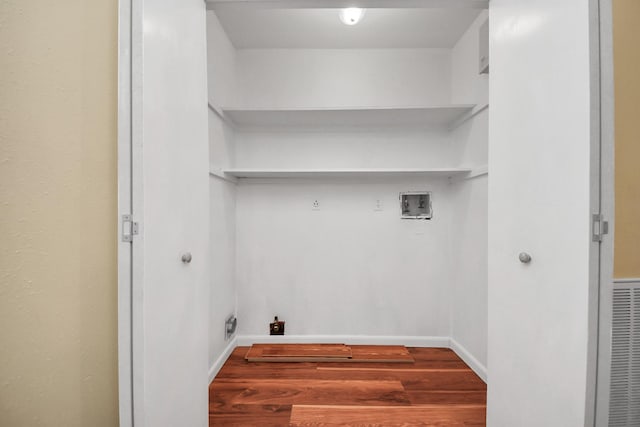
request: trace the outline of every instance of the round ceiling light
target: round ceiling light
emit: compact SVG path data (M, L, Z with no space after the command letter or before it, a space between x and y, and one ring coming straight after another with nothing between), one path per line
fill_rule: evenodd
M341 9L339 15L340 19L344 24L349 25L355 25L361 20L363 16L365 11L364 9L352 7L353 8L349 8Z

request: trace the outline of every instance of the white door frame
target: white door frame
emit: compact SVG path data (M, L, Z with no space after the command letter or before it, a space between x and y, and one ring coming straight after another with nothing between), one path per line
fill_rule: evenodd
M129 214L133 223L137 223L143 212L142 190L142 136L140 126L141 120L141 89L142 69L141 65L142 3L135 0L119 0L118 29L118 224L118 371L119 397L119 426L126 427L143 424L143 411L134 411L134 402L143 398L142 380L133 376L144 371L141 369L143 345L135 345L143 342L144 334L142 319L142 268L133 264L133 259L142 259L142 233L132 238L132 242L124 242L123 233L132 233L132 223L125 226L122 215Z
M608 426L611 362L612 291L614 284L614 243L615 221L615 158L614 79L613 34L612 0L599 0L599 35L599 91L600 113L598 122L600 137L600 182L600 211L609 224L609 233L604 237L600 246L600 256L597 273L599 277L598 316L597 374L595 402L595 426Z
M119 425L123 427L131 427L133 423L132 343L131 328L132 303L131 299L132 279L132 244L123 241L124 225L122 214L132 214L132 182L131 83L132 72L131 65L131 0L119 0L118 27L118 183L118 225L117 229L118 265L118 378L119 400Z

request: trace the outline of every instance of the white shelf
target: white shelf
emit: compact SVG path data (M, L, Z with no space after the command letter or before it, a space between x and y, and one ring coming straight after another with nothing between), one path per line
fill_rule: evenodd
M283 126L306 127L344 127L367 126L405 126L409 125L449 127L465 116L471 113L475 105L471 104L413 107L387 107L353 108L303 109L223 109L222 114L235 125L241 127L274 127Z
M380 177L400 177L413 176L435 178L448 178L456 176L465 176L473 171L469 168L435 168L433 169L229 169L221 171L226 175L238 178L346 178L353 177L357 178Z

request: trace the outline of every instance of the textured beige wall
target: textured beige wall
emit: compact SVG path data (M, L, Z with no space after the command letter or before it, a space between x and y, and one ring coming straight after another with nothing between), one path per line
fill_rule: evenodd
M618 278L640 278L640 122L638 114L640 103L640 0L613 0L614 34L615 115L615 174L616 220L615 241L614 275Z
M117 62L117 0L3 0L0 4L0 426L117 426L117 292L116 227L117 175L116 168Z

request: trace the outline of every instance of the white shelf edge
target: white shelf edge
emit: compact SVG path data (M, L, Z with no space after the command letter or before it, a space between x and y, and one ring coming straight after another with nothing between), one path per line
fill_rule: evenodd
M473 179L478 177L485 176L489 174L488 165L483 165L475 167L468 169L470 170L469 174L456 176L452 178L451 182L454 183Z
M433 168L429 169L227 169L222 171L224 175L231 176L240 179L278 178L282 179L293 178L351 177L366 176L385 176L394 175L398 176L415 175L424 175L439 176L444 178L448 178L459 175L465 175L471 173L473 169L467 168Z
M435 105L415 105L393 106L348 106L326 107L275 108L255 107L221 107L219 110L223 112L307 112L311 113L316 112L349 111L369 111L392 110L432 110L458 108L465 108L472 109L478 106L476 104L439 104ZM210 104L208 105L213 109L217 109Z
M488 165L483 165L472 169L469 175L465 176L465 179L470 179L481 176L487 175L489 174Z
M210 103L209 107L226 122L239 129L257 129L287 126L302 127L366 127L411 126L441 127L450 130L462 121L466 120L479 112L476 104L419 105L409 106L368 106L364 107L352 106L335 107L275 108L245 108L227 107L215 108ZM381 123L379 114L386 112L400 114L399 123ZM455 117L438 119L434 122L429 121L429 114L443 114L448 110L462 110ZM330 113L339 114L345 114L344 122L335 124L335 118L328 119L322 115ZM295 123L302 117L313 117L314 113L317 117L317 123ZM242 118L242 114L255 116L263 113L268 120L252 119L246 117ZM360 114L372 113L369 124ZM358 118L353 121L354 113L359 114ZM283 115L277 119L272 116L279 114ZM404 121L400 118L406 113ZM286 115L295 115L293 119ZM424 117L417 116L421 113Z
M234 129L238 128L237 127L236 123L230 118L225 115L224 110L224 109L215 106L209 102L208 103L208 109L214 113L221 121L229 126Z
M212 177L216 178L232 183L237 184L238 182L238 178L234 176L227 174L224 170L210 167L209 171L209 175Z
M457 128L466 122L480 113L488 109L490 104L487 103L485 104L473 106L472 110L462 116L453 122L448 128L450 131Z

